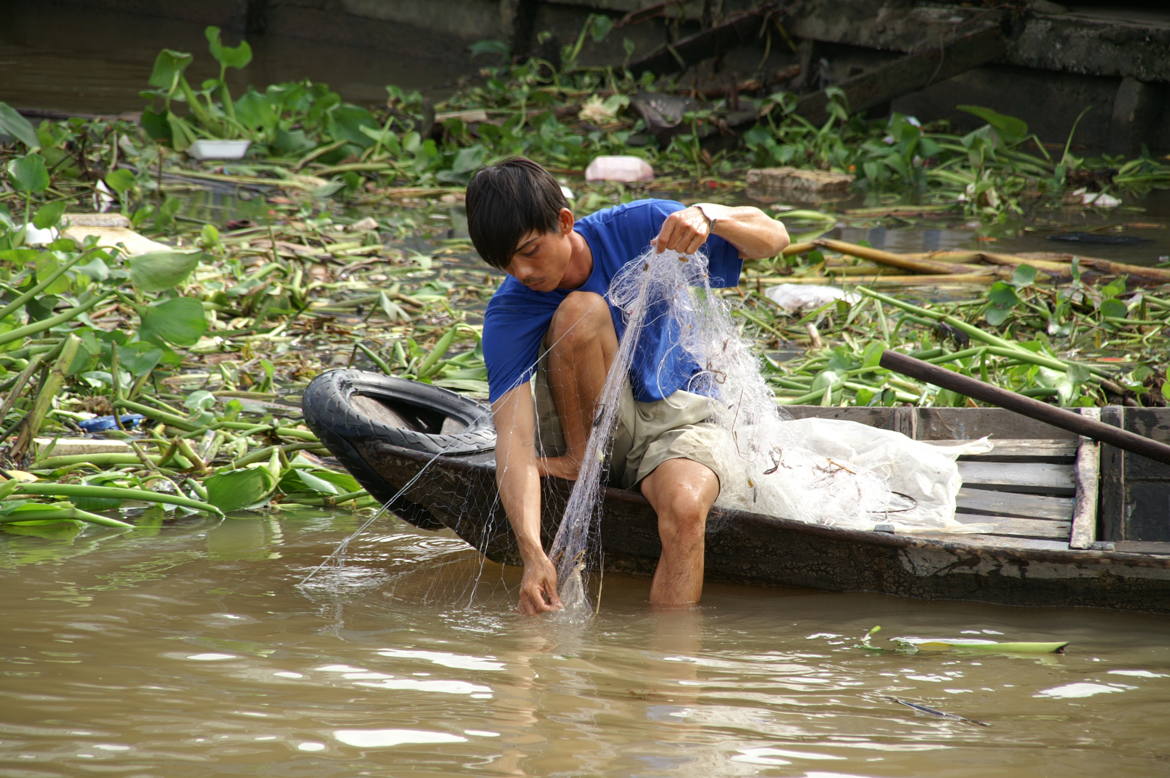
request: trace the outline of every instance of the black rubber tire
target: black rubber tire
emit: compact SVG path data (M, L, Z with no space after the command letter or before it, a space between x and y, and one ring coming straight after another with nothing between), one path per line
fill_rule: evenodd
M469 454L492 450L495 445L495 434L488 409L480 403L441 387L356 369L335 369L317 376L302 395L302 409L309 426L316 432L320 427L337 436L360 439L377 438L408 449L435 454ZM354 395L370 397L405 411L414 421L437 428L447 417L465 425L462 431L451 433L418 431L386 423L354 407Z
M491 451L495 445L495 433L488 408L468 398L440 387L356 369L335 369L317 376L305 390L301 402L305 421L321 441L372 496L384 503L392 498L400 485L389 484L368 464L356 445L373 440L428 454L466 455ZM399 516L422 528L437 529L443 526L425 509L399 496L390 507ZM363 410L357 397L368 398L393 408L387 415L422 428L418 430L396 425ZM443 433L438 430L448 418L464 425L460 431Z

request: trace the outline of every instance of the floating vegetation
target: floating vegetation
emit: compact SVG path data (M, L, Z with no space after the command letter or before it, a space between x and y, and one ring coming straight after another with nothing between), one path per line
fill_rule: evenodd
M1170 397L1164 347L1170 312L1167 271L1057 253L1025 256L981 252L899 255L825 237L841 219L973 217L986 225L1029 214L1087 184L1120 199L1170 183L1170 162L1147 155L1136 160L1086 159L1043 145L1018 119L968 106L985 125L964 136L899 115L878 123L855 115L835 95L824 123L814 126L795 113L792 95L741 96L759 118L730 148L709 144L726 106L717 98L685 112L681 131L656 137L630 96L677 91L671 83L613 68L578 68L571 49L558 69L538 59L494 68L438 105L391 85L382 107L352 106L324 84L286 82L231 95L225 75L250 61L247 43L229 46L209 27L208 54L219 64L218 76L195 86L185 78L194 55L165 49L154 62L141 121L78 118L34 124L0 102L0 525L27 533L87 522L124 529L169 517L303 506L377 507L352 477L322 463L324 450L300 421L298 394L314 375L335 365L373 368L480 396L487 392L478 323L495 283L452 218L470 172L509 153L536 157L571 183L577 213L645 195L650 185L584 181L580 171L597 155L635 153L655 166L655 191L700 191L712 199L740 186L750 166L787 164L851 174L867 205L846 212L788 211L798 242L780 258L749 264L733 310L765 354L765 374L781 403L961 405L967 399L890 373L877 365L881 352L891 347L1023 393L1067 405L1164 404ZM789 313L765 294L779 283L855 286L858 293ZM246 139L252 147L241 160L200 160L187 154L195 140ZM185 206L194 195L210 195L222 208L212 214Z

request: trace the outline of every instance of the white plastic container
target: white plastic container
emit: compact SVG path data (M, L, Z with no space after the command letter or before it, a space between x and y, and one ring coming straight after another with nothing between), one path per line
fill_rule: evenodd
M606 180L627 183L649 181L654 178L654 172L651 166L643 159L633 156L600 156L593 159L589 164L585 172L586 181Z
M200 160L213 159L242 159L250 145L250 141L244 140L201 139L193 142L188 149L188 155Z

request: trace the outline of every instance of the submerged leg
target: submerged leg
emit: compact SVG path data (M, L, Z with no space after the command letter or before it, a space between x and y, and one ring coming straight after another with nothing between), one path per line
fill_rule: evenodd
M642 481L641 490L656 512L662 551L652 582L650 597L651 604L658 606L683 606L698 603L702 593L704 569L705 528L708 513L719 493L719 479L711 469L696 461L685 459L671 459L664 462Z
M580 466L596 412L596 405L618 346L608 304L600 295L589 292L575 292L568 295L554 314L546 339L549 348L548 361L549 386L562 428L566 449L564 457L545 458L543 470L548 474L575 479Z

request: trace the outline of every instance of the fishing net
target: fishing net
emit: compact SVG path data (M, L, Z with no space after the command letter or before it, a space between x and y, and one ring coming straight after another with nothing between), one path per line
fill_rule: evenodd
M711 420L722 430L712 455L727 466L716 505L829 526L871 530L882 524L896 531L972 531L972 527L954 521L955 501L961 482L955 460L960 453L974 452L978 447L937 446L853 422L823 419L792 420L777 404L759 369L759 361L735 327L727 300L711 291L705 256L652 250L626 265L610 284L609 299L625 316L626 326L598 404L598 412L580 471L549 556L557 563L561 598L570 614L589 609L581 576L599 521L607 451L612 437L620 392L628 392L628 377L640 334L651 324L667 329L678 345L667 357L688 360L699 367L685 390L713 398Z

